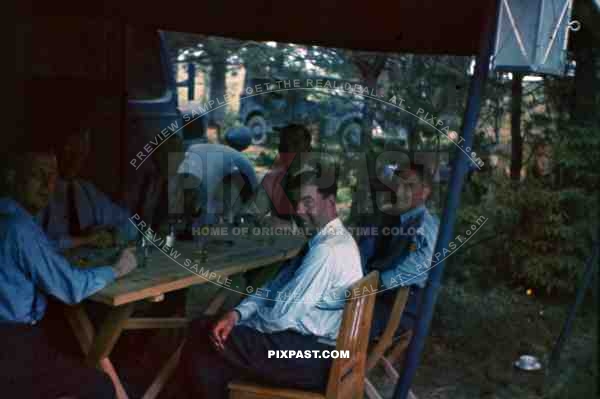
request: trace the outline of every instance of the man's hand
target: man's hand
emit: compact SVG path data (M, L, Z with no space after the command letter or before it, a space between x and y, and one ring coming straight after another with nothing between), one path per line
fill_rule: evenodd
M210 337L212 342L218 350L224 350L224 344L230 333L232 329L239 320L239 315L237 311L233 310L227 313L219 319L213 328Z
M137 260L135 254L135 248L128 248L123 250L118 260L113 268L116 278L122 277L134 270L137 266Z

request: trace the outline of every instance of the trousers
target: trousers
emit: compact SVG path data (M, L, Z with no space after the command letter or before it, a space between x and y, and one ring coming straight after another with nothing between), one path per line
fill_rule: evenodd
M115 391L111 380L106 374L98 370L87 367L81 362L60 352L50 344L43 325L0 324L0 394L3 398L12 399L53 399L63 396L72 396L82 399L115 399Z
M192 322L180 365L186 381L185 385L192 396L196 398L224 399L228 397L227 384L233 380L243 380L266 385L323 392L326 386L332 360L323 358L282 358L268 357L268 350L293 350L297 351L316 350L320 351L336 349L329 345L317 342L318 337L304 335L290 330L273 333L263 333L249 327L238 325L233 328L225 343L224 351L217 351L210 341L209 335L216 318L212 317L203 317Z

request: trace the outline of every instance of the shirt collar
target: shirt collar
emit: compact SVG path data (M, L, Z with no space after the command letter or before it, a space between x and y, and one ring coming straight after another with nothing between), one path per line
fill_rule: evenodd
M331 235L337 235L337 234L343 226L342 222L337 216L336 218L327 223L324 227L320 229L318 233L310 239L308 244L310 248L322 240L326 238Z
M23 208L18 202L13 199L9 197L0 197L0 213L18 216L22 216L32 218L28 211Z
M419 206L411 209L404 213L400 215L400 222L402 225L409 221L414 219L423 215L426 210L425 206L423 204Z

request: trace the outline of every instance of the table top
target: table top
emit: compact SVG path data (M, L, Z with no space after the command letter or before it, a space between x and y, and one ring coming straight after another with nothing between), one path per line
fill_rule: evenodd
M210 282L228 286L226 277L249 270L262 267L291 258L297 255L305 241L301 236L276 236L269 239L260 239L244 236L211 239L207 245L205 258L194 242L178 241L171 250L163 251L162 248L154 247L144 267L139 267L128 275L114 282L92 296L91 300L113 306L118 306L150 298L156 298L165 293L186 288L190 286Z

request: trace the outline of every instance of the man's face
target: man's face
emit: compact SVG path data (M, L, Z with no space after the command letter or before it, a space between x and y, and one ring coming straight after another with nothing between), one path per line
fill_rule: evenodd
M88 156L90 151L89 133L83 132L79 135L71 135L63 147L59 158L61 175L66 178L72 178L79 175Z
M335 209L335 201L334 196L324 197L318 190L317 186L313 184L301 185L299 192L297 193L296 214L300 227L305 228L310 235L314 234L317 230L325 225L329 220L329 215L331 208Z
M405 170L399 173L399 185L396 191L397 199L396 207L398 211L404 212L416 207L424 203L430 194L430 188L425 185L414 170Z
M36 214L47 206L49 201L50 196L54 191L58 170L56 156L48 154L35 154L31 159L31 163L29 166L29 173L26 174L22 181L17 182L17 196L20 204L33 214Z

